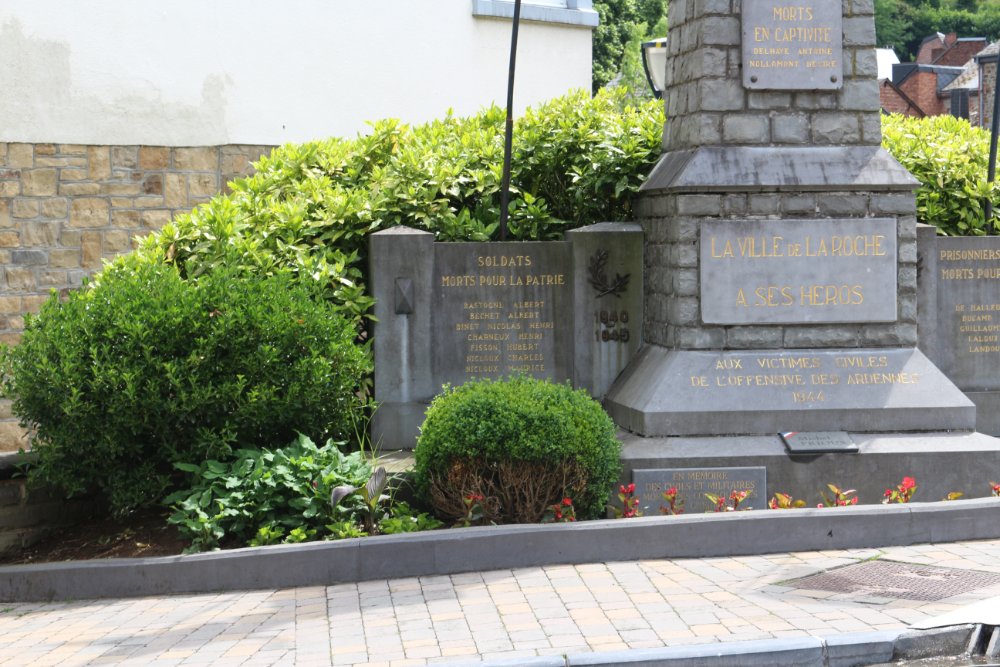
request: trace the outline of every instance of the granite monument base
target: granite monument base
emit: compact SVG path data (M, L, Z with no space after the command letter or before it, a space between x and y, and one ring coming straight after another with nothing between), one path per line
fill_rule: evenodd
M962 492L965 498L985 497L991 494L989 483L1000 474L1000 439L974 432L956 433L923 433L847 434L860 446L857 453L790 456L778 435L708 437L670 437L648 438L629 433L618 434L623 443L623 482L632 481L635 470L671 468L693 468L766 467L766 498L770 499L776 492L787 493L811 506L823 501L820 492L830 495L827 484L856 490L861 504L880 503L886 488L894 488L906 476L913 477L919 486L913 500L930 502L945 499L951 492Z
M917 348L796 349L749 351L706 351L672 350L653 345L644 348L607 394L605 407L618 426L644 436L693 436L767 434L794 431L919 432L954 430L973 431L976 424L976 406Z
M993 436L1000 436L1000 391L964 391L965 396L976 405L976 430L982 433Z

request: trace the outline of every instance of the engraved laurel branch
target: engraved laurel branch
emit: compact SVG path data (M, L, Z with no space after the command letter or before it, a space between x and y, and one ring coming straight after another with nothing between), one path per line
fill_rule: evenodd
M588 283L598 292L597 298L610 294L618 298L627 288L630 278L630 274L623 275L616 273L614 281L609 281L607 274L608 252L602 249L597 251L590 259L588 268L589 278Z

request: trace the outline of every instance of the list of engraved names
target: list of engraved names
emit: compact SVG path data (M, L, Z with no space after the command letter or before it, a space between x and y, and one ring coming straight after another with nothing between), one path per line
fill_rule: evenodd
M996 287L1000 278L1000 248L953 248L941 247L937 259L940 284L951 297L946 304L949 315L955 350L958 356L971 355L977 356L1000 353L1000 303L988 297L996 294Z
M743 57L744 85L749 88L764 89L835 89L842 85L842 55L843 47L841 5L827 0L802 0L793 3L770 0L760 0L743 4Z
M560 377L557 339L565 327L572 328L571 317L559 322L559 309L564 300L569 303L572 288L569 274L561 257L544 252L541 247L533 251L524 247L530 244L495 244L501 246L501 251L459 253L442 263L445 268L436 275L436 329L441 335L438 369L446 381L457 382L480 377L503 377L520 374L542 377Z

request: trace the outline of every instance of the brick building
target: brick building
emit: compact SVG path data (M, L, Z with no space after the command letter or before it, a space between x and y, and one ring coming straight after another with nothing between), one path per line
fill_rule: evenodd
M880 81L881 108L887 113L901 113L917 117L950 114L976 122L980 119L979 84L979 66L975 57L989 45L985 38L958 38L955 32L947 35L939 33L924 39L914 62L894 64L891 78Z

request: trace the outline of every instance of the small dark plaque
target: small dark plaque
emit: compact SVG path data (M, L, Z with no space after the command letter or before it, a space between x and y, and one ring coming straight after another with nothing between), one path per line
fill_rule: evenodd
M837 431L829 432L785 432L780 435L790 453L795 454L850 453L855 453L859 451L859 447L846 432Z
M665 490L676 486L678 501L683 501L684 513L698 513L714 511L714 506L705 494L729 497L732 491L749 491L747 498L740 505L740 509L762 509L766 507L766 467L720 467L716 468L647 469L633 469L632 478L636 488L636 496L640 501L639 506L645 516L657 515L661 513L660 507L666 505L662 495Z
M780 90L821 90L840 89L843 84L843 19L841 3L828 0L798 0L794 4L783 0L756 0L743 3L742 11L743 57L743 83L746 88Z

